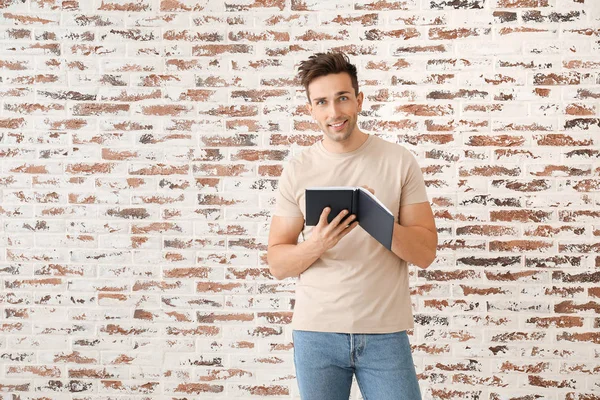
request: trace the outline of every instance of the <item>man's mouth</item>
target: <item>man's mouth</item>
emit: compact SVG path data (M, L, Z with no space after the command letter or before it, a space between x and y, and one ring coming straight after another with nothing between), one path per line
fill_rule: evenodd
M335 130L340 130L345 127L347 120L346 120L333 124L329 124L329 126L333 128Z

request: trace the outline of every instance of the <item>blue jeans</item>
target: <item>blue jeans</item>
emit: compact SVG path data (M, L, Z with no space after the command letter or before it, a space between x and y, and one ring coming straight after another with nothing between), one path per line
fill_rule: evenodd
M356 379L364 400L420 400L421 396L408 338L406 331L387 334L350 334L293 330L293 335L296 375L302 400L349 400L353 374L356 374Z

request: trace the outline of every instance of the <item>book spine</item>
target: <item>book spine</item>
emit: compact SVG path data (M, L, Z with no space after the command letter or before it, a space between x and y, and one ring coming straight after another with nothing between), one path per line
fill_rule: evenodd
M349 214L354 214L358 219L358 211L359 203L358 205L359 193L359 189L355 189L353 192L352 201L352 208L350 211L352 212Z

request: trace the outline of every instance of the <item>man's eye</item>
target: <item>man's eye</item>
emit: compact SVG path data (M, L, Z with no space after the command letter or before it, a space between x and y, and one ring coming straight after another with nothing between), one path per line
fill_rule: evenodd
M349 99L345 96L341 96L340 99L341 100L345 101L345 100Z
M321 105L325 103L323 100L319 100L318 102L317 100L317 105Z

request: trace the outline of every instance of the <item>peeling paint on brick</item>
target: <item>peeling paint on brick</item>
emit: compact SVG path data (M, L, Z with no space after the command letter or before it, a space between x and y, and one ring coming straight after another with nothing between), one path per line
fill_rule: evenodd
M0 256L2 322L0 326L0 391L10 398L99 397L189 397L290 398L296 394L290 323L294 306L295 280L276 281L267 269L268 229L279 179L290 159L323 138L306 107L306 94L296 75L297 63L317 51L345 51L357 65L365 103L357 124L361 129L405 146L416 156L424 176L439 235L437 260L426 270L409 266L415 326L409 333L423 396L431 399L522 400L563 397L568 400L597 400L593 378L600 372L589 350L600 343L600 256L599 165L599 64L592 55L599 49L596 10L592 0L361 0L334 2L311 0L97 0L0 0L2 18L0 152L4 175L0 179L3 252Z

